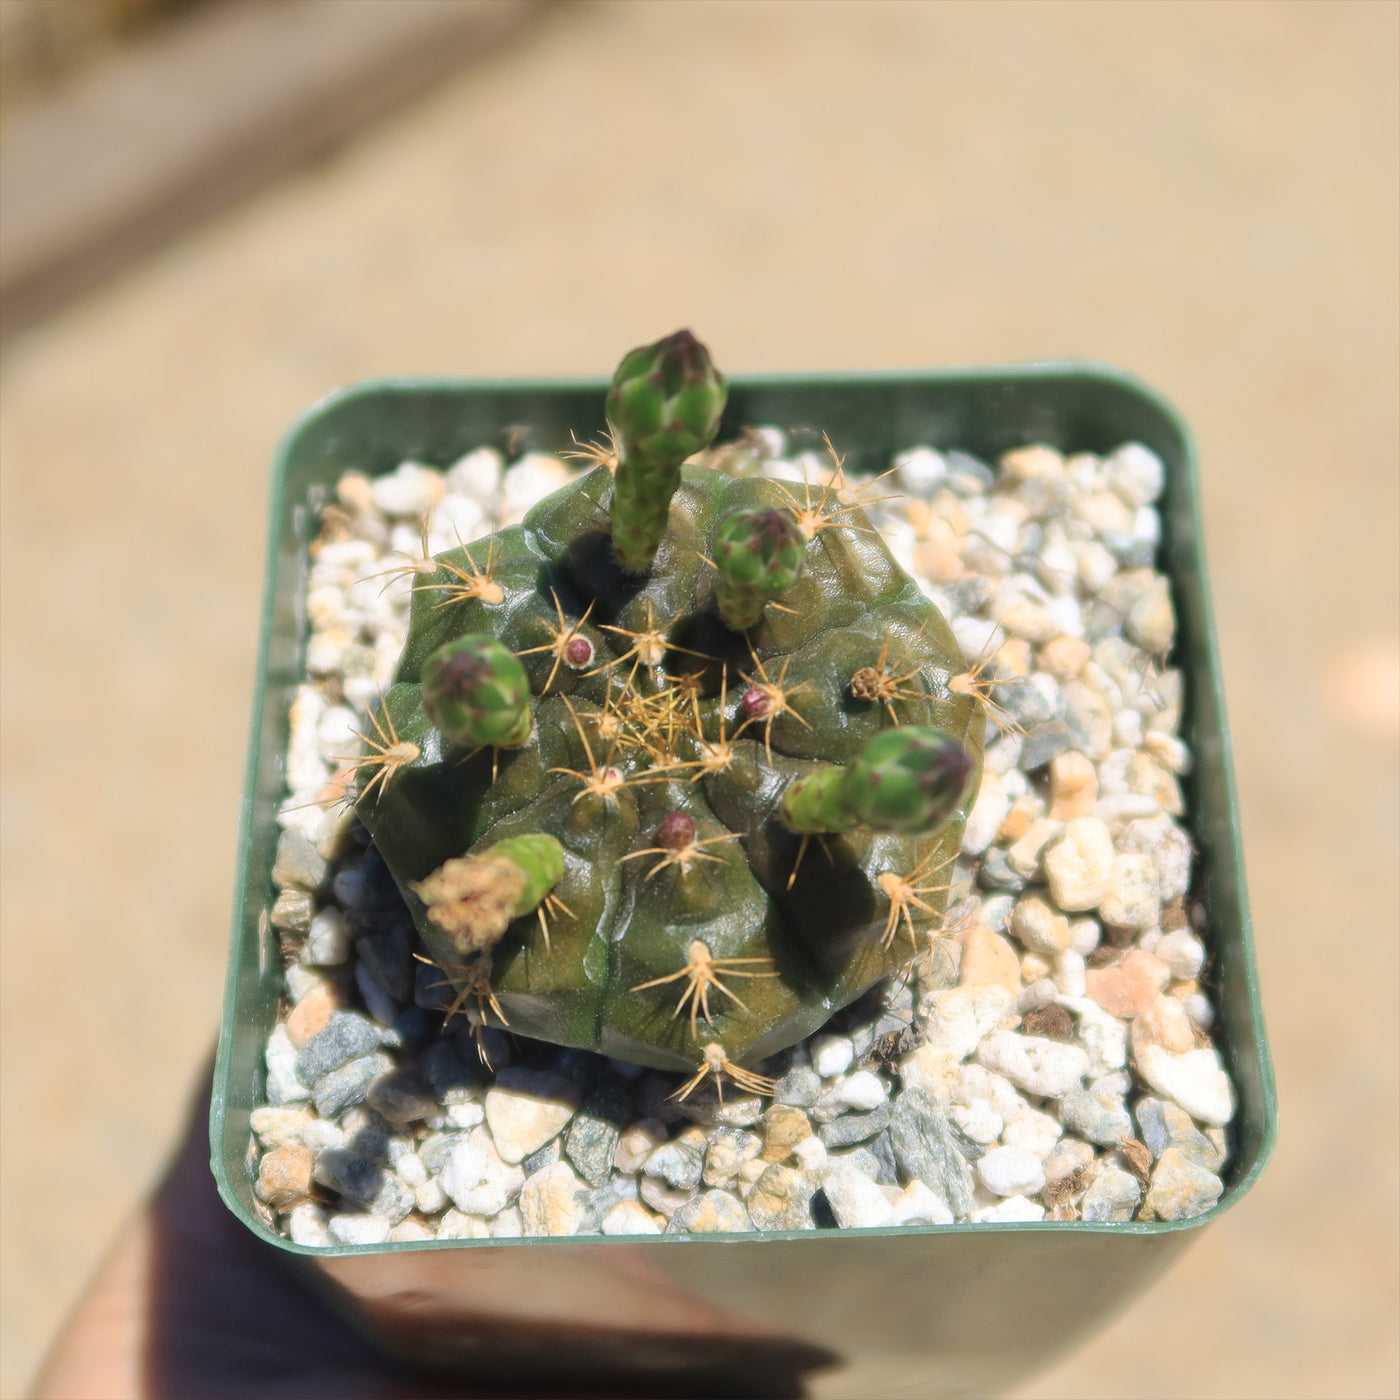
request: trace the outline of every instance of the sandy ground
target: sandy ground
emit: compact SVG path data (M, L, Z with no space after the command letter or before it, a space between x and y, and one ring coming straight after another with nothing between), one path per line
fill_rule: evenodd
M260 576L266 467L291 417L330 387L373 374L605 373L621 349L688 323L731 371L956 364L1080 355L1132 368L1180 404L1201 441L1208 540L1237 753L1260 961L1283 1102L1280 1148L1262 1184L1112 1327L1021 1393L1022 1397L1391 1396L1396 1390L1395 852L1397 800L1397 14L1393 4L1321 4L580 5L332 161L260 197L111 288L12 343L2 368L4 590L3 1396L18 1395L109 1235L158 1170L217 1025Z

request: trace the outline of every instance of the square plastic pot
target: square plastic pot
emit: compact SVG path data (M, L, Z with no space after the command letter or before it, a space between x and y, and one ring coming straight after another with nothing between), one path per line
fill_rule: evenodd
M296 1264L384 1345L422 1364L459 1368L486 1385L596 1386L602 1394L797 1394L802 1373L819 1396L979 1396L1008 1388L1100 1325L1254 1184L1269 1157L1276 1128L1276 1101L1260 1005L1240 847L1235 786L1203 552L1194 443L1174 409L1134 378L1096 365L1050 364L968 370L734 379L721 437L753 423L831 434L855 473L885 470L893 451L921 443L991 458L1029 441L1100 453L1132 439L1150 446L1167 465L1160 564L1172 578L1187 699L1183 733L1197 760L1185 787L1197 857L1191 896L1207 909L1218 1042L1239 1093L1224 1195L1210 1212L1182 1222L988 1224L731 1236L446 1241L302 1250L268 1226L252 1191L256 1167L248 1115L263 1098L263 1048L275 1018L282 968L268 917L290 699L302 677L306 551L320 503L348 467L383 474L408 458L445 467L470 449L527 432L530 446L554 451L601 432L605 381L382 380L353 387L319 402L284 439L274 465L258 674L243 796L232 937L211 1119L212 1166L224 1201L251 1231Z

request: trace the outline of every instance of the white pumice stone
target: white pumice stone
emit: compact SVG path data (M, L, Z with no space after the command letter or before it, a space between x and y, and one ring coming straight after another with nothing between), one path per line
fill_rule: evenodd
M473 501L484 511L489 510L501 488L504 471L504 461L500 453L493 447L482 447L469 452L452 464L447 473L446 483L449 490Z
M1045 1178L1040 1156L1024 1147L1016 1146L993 1147L979 1159L975 1169L978 1177L986 1188L999 1196L1006 1197L1035 1194L1045 1186Z
M896 1210L878 1184L848 1162L829 1167L822 1179L823 1190L839 1225L842 1229L876 1228L893 1224Z
M842 1074L849 1068L854 1058L854 1045L848 1037L836 1035L820 1035L814 1038L811 1048L811 1066L823 1079L834 1078Z
M1232 1087L1217 1050L1201 1049L1174 1055L1156 1045L1146 1045L1138 1059L1138 1069L1150 1087L1173 1100L1200 1122L1214 1126L1224 1126L1234 1116L1234 1097Z
M1182 928L1163 934L1154 950L1155 954L1165 962L1174 977L1183 980L1192 980L1198 976L1204 964L1205 950L1200 940L1187 929Z
M799 1169L808 1172L820 1172L826 1166L828 1159L828 1151L824 1142L815 1134L799 1141L792 1150L792 1156Z
M388 1238L392 1225L386 1217L371 1214L348 1213L331 1216L327 1223L328 1233L334 1243L345 1245L369 1245L382 1243Z
M925 499L940 485L947 472L947 464L942 454L928 447L921 446L897 454L895 458L895 475L901 489L911 497L917 499Z
M1002 1073L1020 1088L1040 1096L1059 1097L1079 1085L1088 1070L1090 1057L1076 1045L998 1029L991 1033L978 1049L977 1055L981 1065Z
M337 966L345 962L351 951L351 943L342 911L333 905L319 910L312 920L300 956L302 962L311 967Z
M293 1243L305 1247L319 1248L337 1243L328 1230L325 1212L321 1206L308 1202L294 1206L287 1214L284 1221L287 1232Z
M973 1213L972 1219L978 1223L1020 1223L1040 1221L1045 1217L1045 1208L1022 1194L1008 1198L995 1205L980 1208Z
M603 1234L609 1236L644 1235L659 1235L664 1233L664 1222L637 1202L623 1201L612 1208L603 1218L600 1228Z
M411 461L405 461L393 472L373 480L370 489L372 502L377 509L390 516L419 517L429 514L445 494L446 484L441 472Z

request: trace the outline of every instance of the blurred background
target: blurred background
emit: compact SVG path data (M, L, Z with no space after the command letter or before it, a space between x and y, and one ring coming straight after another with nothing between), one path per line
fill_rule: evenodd
M1400 804L1397 500L1400 361L1400 8L1388 0L1311 3L624 3L596 0L0 0L0 466L3 470L3 1085L0 1396L21 1396L62 1316L172 1144L217 1029L259 599L267 470L276 440L296 414L335 385L378 374L607 374L621 349L691 324L730 372L971 364L1074 356L1136 371L1176 402L1200 439L1208 546L1237 758L1258 949L1283 1107L1279 1150L1261 1184L1101 1335L1021 1391L1019 1397L1387 1397L1397 1395L1397 820Z

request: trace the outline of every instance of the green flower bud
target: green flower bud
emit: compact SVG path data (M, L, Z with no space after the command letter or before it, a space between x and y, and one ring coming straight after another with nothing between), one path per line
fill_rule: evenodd
M792 513L776 508L764 510L742 510L728 517L720 527L715 546L715 559L720 581L716 602L724 622L736 630L744 630L758 622L767 601L795 584L803 572L806 543Z
M529 739L533 724L528 680L520 662L510 650L489 635L471 634L449 642L434 652L423 666L421 676L423 706L434 726L453 743L470 746L519 747Z

